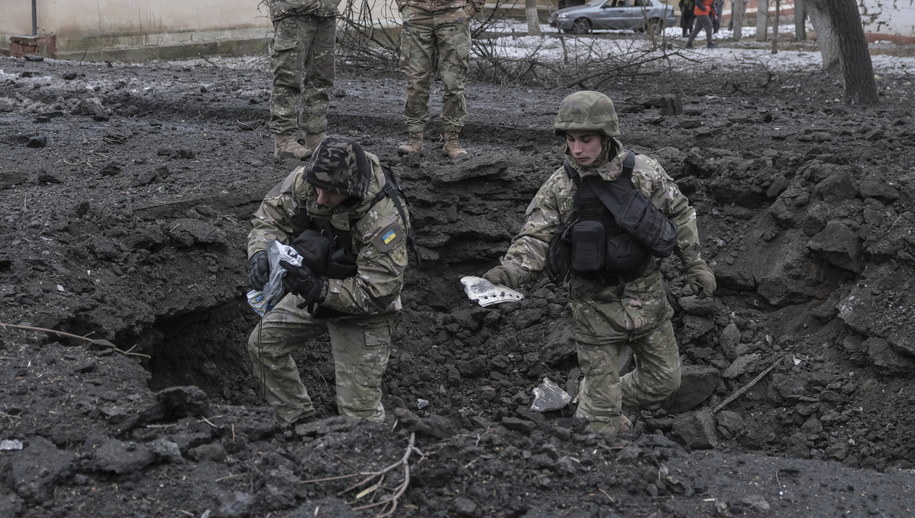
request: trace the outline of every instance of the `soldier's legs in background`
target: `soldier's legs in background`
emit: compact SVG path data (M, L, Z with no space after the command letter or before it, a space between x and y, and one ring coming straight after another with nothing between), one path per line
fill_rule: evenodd
M270 128L275 135L293 135L298 126L298 115L301 98L304 60L308 49L302 40L300 32L304 30L305 24L304 18L288 17L273 23L275 29L271 62L273 73L273 81L270 102L271 115Z
M443 87L442 124L445 131L460 131L466 112L466 103L464 94L465 82L469 66L469 58L471 46L471 35L469 23L465 21L439 25L436 29L436 43L438 51L439 71Z
M312 17L313 22L310 27L307 36L311 43L305 62L305 70L302 113L298 126L307 134L312 135L323 133L327 125L327 113L330 94L335 78L335 45L336 29L335 18L322 18Z
M382 392L381 388L382 380L390 354L393 319L387 317L355 321L329 321L328 324L335 364L336 398L339 413L345 416L374 421L382 421L386 415L381 400Z
M405 20L401 37L401 53L400 68L406 79L407 85L404 112L408 133L419 133L423 132L428 121L428 103L435 56L434 30L431 26L423 25L408 21L410 14L415 8L405 7L402 13Z
M291 356L291 352L303 347L306 341L322 335L326 329L325 323L309 319L306 314L295 306L297 298L287 295L280 303L261 320L249 337L247 344L248 354L252 362L258 392L275 410L279 418L288 423L314 414L315 410L307 391L301 381L296 363Z
M681 376L679 352L671 322L667 320L644 337L633 337L630 343L635 359L636 368L622 377L621 381L623 409L634 411L662 400L679 388Z
M578 362L584 376L579 389L578 404L575 417L587 419L591 430L600 433L616 435L623 420L621 413L621 392L617 361L618 345L591 345L578 342L577 347Z

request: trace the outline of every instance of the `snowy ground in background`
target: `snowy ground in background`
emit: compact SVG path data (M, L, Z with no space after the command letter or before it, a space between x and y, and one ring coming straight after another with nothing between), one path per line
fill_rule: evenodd
M657 63L665 67L707 68L725 65L733 68L760 67L781 71L806 70L822 66L821 56L818 50L780 50L773 55L770 42L755 42L756 27L744 27L741 32L741 42L733 42L734 32L723 27L713 38L723 45L715 49L705 49L704 32L697 39L695 49L685 49L685 40L679 27L666 28L658 40L664 44L652 49L652 41L633 31L600 31L590 35L577 35L563 34L557 29L541 23L542 36L527 36L527 23L514 20L493 21L489 32L503 32L507 35L493 45L499 56L516 59L531 58L551 62L595 60L611 54L619 56L630 54L667 54L669 59ZM915 57L903 57L871 53L875 73L879 75L915 76ZM794 25L780 26L780 46L786 47L793 42ZM871 43L872 50L897 46L887 43Z
M806 44L798 51L798 43L793 41L793 25L780 26L779 52L772 54L771 41L755 42L756 27L743 27L741 42L733 42L733 31L723 28L713 38L722 45L715 49L705 49L704 34L697 38L696 49L685 49L685 40L679 27L666 28L658 38L656 46L643 34L630 31L601 31L588 35L565 34L547 24L541 24L542 36L527 36L527 23L517 20L488 21L487 39L477 41L474 45L485 45L489 55L509 59L535 59L540 62L561 63L591 63L611 55L626 59L645 61L657 57L664 57L646 66L654 66L666 69L691 69L698 71L725 66L735 70L761 67L775 71L808 70L822 66L821 55L814 44ZM871 55L875 75L915 79L915 47L903 47L887 42L870 43ZM213 57L172 62L154 62L159 66L211 66L215 63L228 68L269 70L269 57L264 55L231 58ZM908 57L884 54L904 48ZM142 64L118 63L117 66L146 66ZM494 33L504 33L501 37L489 38ZM0 68L0 78L5 72Z

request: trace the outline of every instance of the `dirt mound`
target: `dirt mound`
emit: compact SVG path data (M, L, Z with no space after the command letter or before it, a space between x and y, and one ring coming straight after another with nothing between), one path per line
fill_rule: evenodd
M587 433L569 408L543 413L531 411L532 389L548 377L574 396L580 376L567 322L566 292L544 280L525 289L525 301L484 309L465 300L458 278L483 272L503 253L539 183L558 166L557 142L549 129L555 109L568 91L470 84L470 115L464 137L471 156L452 162L439 155L435 126L423 157L397 157L403 86L395 79L346 72L336 86L330 113L332 130L355 137L394 169L412 203L422 266L408 271L404 313L385 380L386 424L355 423L334 416L332 363L327 343L310 344L297 358L321 419L292 429L281 429L256 397L242 346L257 317L246 304L244 239L260 198L296 164L274 160L266 122L270 80L263 69L166 63L134 66L0 59L0 237L0 322L17 326L0 330L0 516L371 516L393 509L400 516L801 515L910 516L913 458L915 349L911 303L915 247L913 119L909 77L882 77L880 107L861 111L827 100L841 98L840 85L815 73L742 72L738 84L724 73L680 73L622 78L605 90L617 103L626 146L657 158L696 205L706 254L714 264L721 288L713 302L691 298L676 259L663 264L684 364L684 388L662 404L637 416L633 433L610 440Z

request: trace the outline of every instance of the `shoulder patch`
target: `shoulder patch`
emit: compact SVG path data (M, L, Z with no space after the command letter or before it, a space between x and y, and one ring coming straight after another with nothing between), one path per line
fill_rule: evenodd
M400 223L392 223L392 224L384 228L373 241L374 247L380 251L385 253L391 250L400 244L405 238L405 231Z

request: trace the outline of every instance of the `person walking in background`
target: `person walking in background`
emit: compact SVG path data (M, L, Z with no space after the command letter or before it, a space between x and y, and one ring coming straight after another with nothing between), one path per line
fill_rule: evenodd
M724 8L724 0L713 0L712 8L711 13L711 17L713 24L713 31L716 35L719 31Z
M384 420L381 385L391 350L392 327L402 308L400 296L407 264L407 236L411 225L404 200L392 177L385 173L377 158L352 139L330 134L318 146L307 165L298 168L268 193L253 218L253 228L248 236L249 284L253 290L262 290L271 275L267 247L273 239L294 247L303 261L301 266L280 262L285 271L282 283L288 293L263 317L248 339L247 349L258 384L258 392L273 407L282 423L291 424L315 415L316 410L301 379L291 352L304 348L308 341L329 335L334 360L337 409L341 415L375 421Z
M694 14L695 16L694 26L686 44L686 48L693 48L693 42L698 33L702 30L705 30L707 39L707 48L716 48L717 46L713 40L713 24L711 18L713 0L695 0Z
M582 373L575 416L587 419L591 430L610 435L630 429L631 423L625 414L664 399L679 387L681 374L678 348L671 320L674 311L668 302L660 269L660 258L675 252L681 260L691 291L701 297L711 297L717 287L714 274L702 257L695 210L657 160L625 150L618 138L621 133L613 103L605 94L582 90L563 99L553 125L554 132L564 138L563 154L564 164L546 180L528 206L525 222L498 265L482 275L490 282L512 288L531 282L545 270L556 284L568 281L573 336ZM621 347L631 345L637 367L620 379L617 360Z
M694 0L680 0L678 5L681 11L680 24L682 31L682 37L688 37L693 27L695 15L694 14Z
M274 135L274 155L278 158L286 154L302 159L309 157L325 135L330 92L335 78L335 66L334 59L335 47L337 6L340 0L264 0L268 5L274 28L271 62L273 73L273 79L270 103L271 118L269 126ZM304 146L298 139L299 133L304 134Z
M408 137L406 141L398 147L398 153L403 155L421 152L425 129L429 119L428 108L431 83L434 71L438 70L443 86L443 97L441 118L444 136L443 153L453 159L467 154L459 139L466 111L464 91L471 45L470 20L484 6L484 0L396 0L403 20L403 30L401 36L401 69L407 80L406 100L404 108Z

